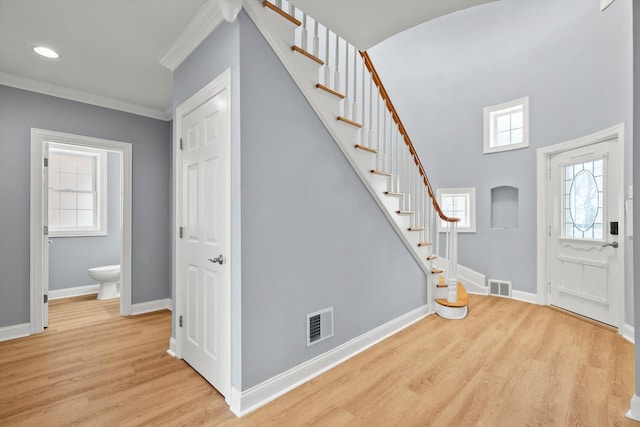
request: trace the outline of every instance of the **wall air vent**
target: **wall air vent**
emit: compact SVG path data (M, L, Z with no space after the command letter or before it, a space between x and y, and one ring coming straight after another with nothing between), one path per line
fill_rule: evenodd
M489 295L499 296L504 297L511 297L512 283L508 281L499 280L493 279L488 279L489 291Z
M332 307L313 313L307 315L307 346L310 346L325 340L333 336L333 307Z

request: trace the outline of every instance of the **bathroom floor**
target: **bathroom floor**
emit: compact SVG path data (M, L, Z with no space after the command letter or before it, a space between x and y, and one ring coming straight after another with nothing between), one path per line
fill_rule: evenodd
M89 326L93 324L98 324L107 320L119 318L120 302L119 298L104 300L96 300L96 294L90 294L76 297L53 300L49 302L49 326L45 332L72 330Z

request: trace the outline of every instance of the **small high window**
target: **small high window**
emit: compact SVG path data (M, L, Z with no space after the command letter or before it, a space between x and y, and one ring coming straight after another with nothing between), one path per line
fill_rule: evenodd
M476 225L475 188L458 188L456 189L437 189L436 194L439 203L444 213L449 217L455 217L460 219L457 225L458 232L476 232ZM448 226L445 221L440 220L438 224L438 232L446 232Z
M84 236L107 235L107 220L106 216L107 206L106 194L107 154L104 150L50 142L49 151L48 179L49 231L50 236Z
M524 148L529 146L528 136L529 126L528 109L528 97L517 100L485 108L484 111L484 153L490 153Z

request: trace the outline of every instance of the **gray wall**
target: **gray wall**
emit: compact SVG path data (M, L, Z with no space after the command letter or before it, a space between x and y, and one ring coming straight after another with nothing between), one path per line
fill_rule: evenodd
M232 267L241 269L232 273L232 385L244 390L331 349L427 302L426 278L286 71L246 14L241 11L238 22L226 23L209 37L174 74L174 106L178 105L231 65L233 71L232 116ZM331 306L335 309L335 337L312 347L306 348L306 314Z
M412 28L383 42L370 50L373 61L423 161L435 188L476 187L477 201L477 233L459 236L460 263L493 278L511 280L515 289L536 293L536 149L581 137L625 121L627 138L626 157L627 183L631 178L632 104L632 25L630 0L618 0L602 13L599 0L503 0L461 11ZM530 147L522 150L483 155L483 107L530 96ZM490 229L491 188L505 185L519 188L519 229ZM627 252L627 322L632 311L632 250Z
M103 236L69 237L51 237L49 260L49 289L54 290L86 285L94 284L97 282L88 276L87 269L95 267L116 264L120 263L121 212L120 169L120 154L115 152L109 152L107 163L107 235Z
M425 276L380 209L273 51L247 16L242 13L240 30L242 171L242 388L246 389L329 350L415 308L427 303L427 289ZM306 315L327 307L334 307L335 335L331 340L306 348Z
M133 169L132 302L137 303L170 297L170 199L169 126L166 122L8 87L0 86L0 217L0 327L29 322L29 196L30 168L30 131L32 127L133 143Z

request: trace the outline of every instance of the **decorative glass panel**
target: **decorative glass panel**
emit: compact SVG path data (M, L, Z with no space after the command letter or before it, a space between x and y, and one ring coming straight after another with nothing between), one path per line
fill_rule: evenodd
M573 238L603 240L603 219L604 179L603 173L604 165L604 159L597 160L574 164L564 168L564 183L563 187L565 196L564 215L564 237Z

